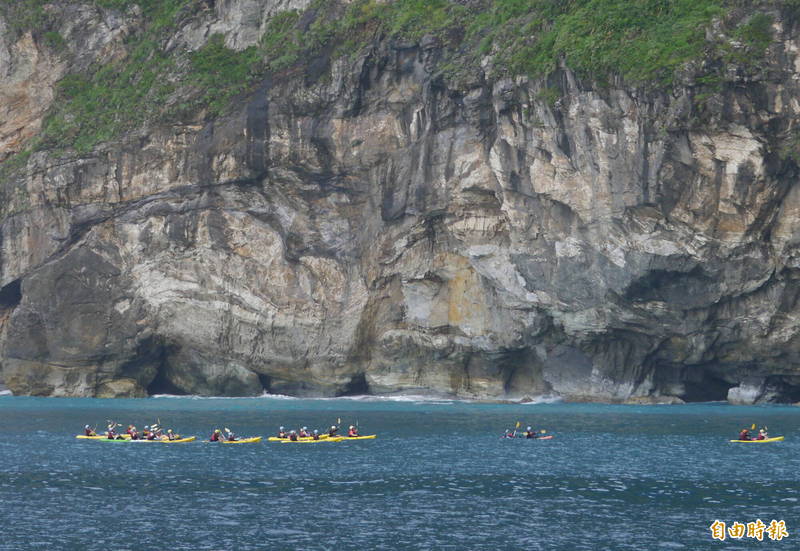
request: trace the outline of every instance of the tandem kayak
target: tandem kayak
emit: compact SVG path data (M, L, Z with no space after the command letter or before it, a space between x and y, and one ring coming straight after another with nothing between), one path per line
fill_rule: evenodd
M99 440L109 440L106 435L87 436L85 435L76 435L75 437L76 439ZM130 435L126 434L122 434L123 439L130 439Z
M375 434L371 434L373 435L368 435L352 437L347 436L341 437L344 441L362 440L375 439L377 435Z
M273 442L277 442L288 441L288 438L283 438L272 436L273 437L268 437L268 441ZM324 434L319 436L319 440L325 440L330 438L329 434ZM313 440L313 437L298 437L298 440L302 441L309 440ZM334 437L337 438L339 437Z
M307 439L294 441L290 440L280 440L281 443L293 443L297 444L304 443L308 443L312 444L319 443L329 443L340 442L346 438L340 437L333 437L335 438L319 439L320 440Z
M731 443L766 443L779 442L784 440L784 436L780 436L778 437L769 438L761 440L730 440Z
M256 443L261 441L263 437L257 437L244 438L232 441L226 440L221 440L221 443L226 444L239 444Z
M120 440L113 440L105 438L97 440L98 441L110 442L125 443L135 444L138 443L160 443L167 444L184 443L191 442L196 440L196 436L192 436L171 440L162 440L158 439L154 440L139 439L135 440L128 439Z

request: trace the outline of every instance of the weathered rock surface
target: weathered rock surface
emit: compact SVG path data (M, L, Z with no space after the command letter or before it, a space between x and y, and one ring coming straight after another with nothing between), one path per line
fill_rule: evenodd
M758 76L728 83L699 116L691 76L671 93L650 93L619 87L597 90L563 68L548 83L523 79L492 81L478 74L466 88L453 88L437 72L438 46L430 39L419 45L379 44L356 60L333 62L328 79L312 74L268 80L229 116L205 124L155 127L81 158L59 163L42 152L32 156L21 178L3 183L5 200L0 237L0 359L4 382L15 394L133 396L164 392L216 395L255 395L265 391L298 395L419 392L488 399L554 395L576 400L667 402L728 399L736 403L800 400L800 286L800 193L797 163L778 152L800 112L800 66L797 33L778 22L768 65ZM63 66L26 35L14 44L0 41L0 84L0 156L37 130ZM197 48L214 32L225 32L230 47L246 47L256 39L268 11L303 6L303 2L219 1L203 20L194 20L174 39L185 48ZM128 22L102 28L84 58L111 55ZM542 99L542 87L557 87L560 97L554 104Z

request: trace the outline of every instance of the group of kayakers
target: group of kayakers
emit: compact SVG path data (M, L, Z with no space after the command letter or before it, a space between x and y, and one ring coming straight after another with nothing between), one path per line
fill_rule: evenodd
M766 427L762 427L758 432L758 434L753 438L750 433L750 429L745 428L740 431L738 439L743 441L760 440L765 440L769 438Z
M501 438L519 438L534 439L539 437L538 431L534 429L530 426L527 426L526 430L517 435L517 429L512 430L507 428Z
M108 439L113 440L122 440L126 439L135 440L176 440L181 438L170 429L165 430L157 424L149 425L145 425L141 433L137 429L134 425L129 424L123 433L118 432L117 429L123 427L119 423L113 422L109 422L104 436ZM87 423L84 428L85 436L92 437L98 436L95 428L90 427Z
M310 431L308 427L304 426L297 430L287 430L284 426L280 426L277 433L277 437L283 439L287 439L291 441L296 441L302 438L310 438L314 440L319 440L324 433L329 438L337 437L340 429L338 425L332 425L325 431L321 432L317 429ZM347 437L359 437L358 429L356 426L350 425L347 432Z

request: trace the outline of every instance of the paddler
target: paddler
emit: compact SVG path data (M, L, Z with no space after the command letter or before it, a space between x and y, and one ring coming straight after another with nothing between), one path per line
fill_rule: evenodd
M527 439L533 439L537 438L537 434L535 430L532 430L532 427L528 426L523 436Z
M277 437L283 439L288 437L288 433L286 432L285 427L281 426L280 425Z
M220 429L216 428L218 429L214 429L209 441L212 442L220 442L221 440L221 433Z
M96 436L96 433L94 429L90 428L91 427L87 424L84 429L85 433L85 436L92 436L92 437Z
M334 425L332 425L328 431L328 436L332 438L335 437L339 429L338 426Z
M318 430L315 429L312 436L313 440L320 440L320 436L319 435Z
M294 442L298 441L298 435L296 431L295 430L291 430L289 434L289 440Z
M750 433L749 435L749 431L746 427L740 431L738 439L743 441L747 441L751 440Z
M226 440L231 442L236 441L236 438L234 433L228 429L226 427Z
M357 437L359 436L357 428L351 425L348 430L348 437Z
M500 438L515 438L515 436L510 429L506 429L503 436Z
M766 428L761 428L757 437L756 440L764 440L769 438L767 433Z
M299 433L299 437L303 438L307 438L311 436L306 426L304 426L300 429Z
M152 428L152 427L147 430L146 435L146 440L152 441L156 440L156 430L155 432Z
M166 440L171 441L176 439L175 435L173 433L172 429L168 429L166 436Z
M126 432L130 437L131 440L139 440L140 436L135 426L131 425L130 425Z

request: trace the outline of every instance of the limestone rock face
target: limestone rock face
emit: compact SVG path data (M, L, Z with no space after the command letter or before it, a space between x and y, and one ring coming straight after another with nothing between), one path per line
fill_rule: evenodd
M800 400L800 248L798 163L778 151L800 112L799 35L777 21L778 36L762 76L724 87L700 118L691 83L663 93L616 87L597 90L563 67L547 83L526 79L492 80L478 73L468 85L453 88L437 71L438 45L378 44L358 58L333 61L328 79L309 74L268 79L227 116L198 124L155 127L83 157L57 162L45 153L33 154L21 176L1 183L6 201L0 230L0 361L4 382L14 393L65 396L142 396L161 392L213 395L256 395L265 391L304 396L410 392L480 399L520 399L544 394L572 399L646 403L728 399L736 403ZM37 130L64 67L24 36L13 44L3 41L0 23L0 135L0 158ZM191 20L174 41L196 49L213 33L224 32L229 47L241 49L256 41L266 18L277 9L302 8L309 2L233 0L214 3L203 18ZM112 54L132 19L96 28L104 40L88 41L87 59ZM558 101L544 100L543 87L558 88Z

